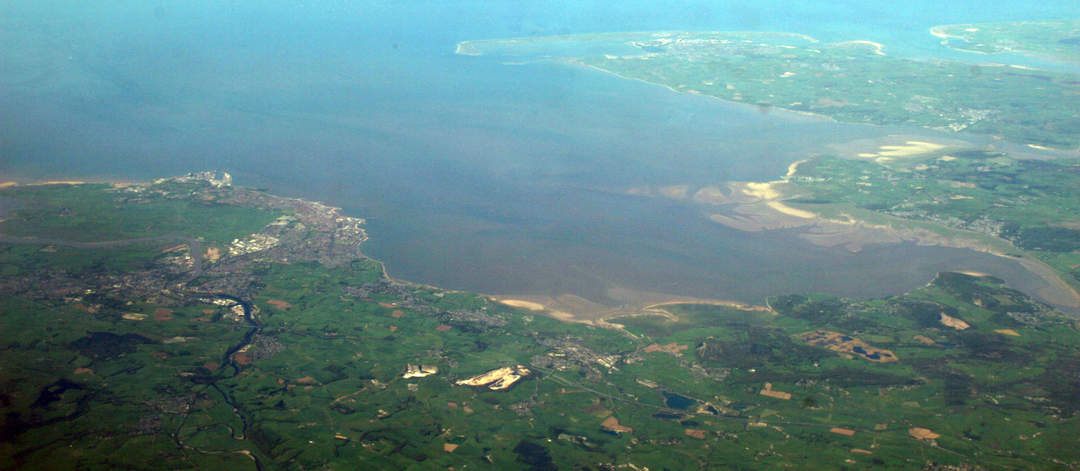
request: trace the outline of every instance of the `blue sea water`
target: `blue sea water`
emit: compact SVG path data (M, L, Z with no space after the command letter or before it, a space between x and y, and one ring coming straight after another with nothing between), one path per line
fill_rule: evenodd
M788 233L748 234L708 223L694 206L626 195L617 191L635 186L773 179L791 163L834 142L882 135L896 130L837 124L729 104L554 63L507 66L489 58L454 55L455 44L461 40L631 30L750 30L799 32L827 41L866 39L884 43L891 54L957 58L957 53L940 48L927 29L942 23L1048 19L1080 16L1077 2L903 2L677 1L673 2L521 1L54 1L0 0L0 175L10 178L85 177L142 179L203 169L231 170L239 183L322 200L371 219L371 254L387 262L391 273L406 279L491 293L576 294L600 301L612 285L658 292L757 301L768 293L814 290L861 296L892 293L922 284L938 269L970 269L995 273L1025 288L1041 283L1010 262L964 250L899 246L871 248L859 254L811 246Z

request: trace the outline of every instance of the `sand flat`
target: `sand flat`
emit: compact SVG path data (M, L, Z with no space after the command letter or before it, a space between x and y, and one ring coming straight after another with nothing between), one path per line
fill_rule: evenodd
M734 301L720 300L692 299L686 299L684 300L677 300L667 301L650 305L643 308L644 311L660 310L665 306L685 304L712 305L731 307L739 310L748 311L774 312L767 307L743 303ZM665 311L664 312L673 317L678 318Z
M982 272L966 270L962 271L957 271L954 273L958 273L970 276L977 277L986 277L990 276L989 274Z
M542 304L534 302L516 299L497 299L497 302L510 306L522 308L533 311L542 311L546 308Z
M809 159L801 159L790 164L788 167L787 173L785 174L784 179L789 179L795 176L800 165L809 161Z
M779 197L780 193L773 187L775 182L748 182L744 184L743 193L749 196L756 197L763 200L771 200Z
M87 181L77 180L48 180L50 181L37 182L28 184L28 186L33 186L56 185L79 185L83 184L88 183Z
M904 144L881 145L876 153L871 153L867 152L856 154L860 157L867 158L878 158L885 157L889 158L908 157L924 154L945 148L946 146L930 142L909 140Z
M714 204L718 205L730 202L729 193L726 188L717 186L707 186L701 188L693 195L692 199L696 202L708 204Z
M813 219L817 217L816 213L791 207L779 201L770 201L766 204L771 208L786 215L792 216L804 219Z
M689 185L672 185L670 186L664 186L659 188L658 190L660 194L666 197L674 199L685 199L688 195L689 189Z

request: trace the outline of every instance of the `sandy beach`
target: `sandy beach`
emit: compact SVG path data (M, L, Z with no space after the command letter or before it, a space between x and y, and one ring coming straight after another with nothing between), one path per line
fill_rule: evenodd
M691 304L696 305L710 305L730 307L737 309L746 311L769 312L775 312L766 306L762 306L736 302L732 301L714 300L686 299L688 300L675 300L649 305L641 309L646 311L651 310L656 310L666 306Z
M523 300L513 299L495 299L500 303L514 307L522 308L533 311L542 311L546 309L542 304Z
M607 321L614 318L641 316L662 316L677 322L678 317L663 308L667 306L686 304L694 304L724 306L746 311L765 312L773 312L769 307L733 301L714 299L705 299L661 293L635 290L619 287L613 287L608 290L608 297L615 301L617 305L608 305L596 303L573 295L547 296L499 296L490 298L502 304L524 309L562 321L580 323L601 327L622 330L623 326Z
M963 39L958 36L949 35L942 30L952 25L939 25L930 28L929 31L930 34L941 39L946 40L953 38L958 38Z
M779 201L767 201L767 206L775 210L784 214L804 219L812 219L818 217L815 213L808 211L795 208L786 205Z
M80 180L48 180L50 181L36 182L27 184L28 186L49 185L76 185L85 184L91 182Z
M883 51L885 46L879 43L867 40L854 40L834 44L837 46L850 45L862 45L869 46L874 48L874 54L882 56L886 55Z

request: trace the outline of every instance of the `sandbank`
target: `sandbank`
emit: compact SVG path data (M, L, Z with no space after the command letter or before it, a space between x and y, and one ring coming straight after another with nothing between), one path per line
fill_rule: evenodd
M829 144L825 147L830 149L832 153L842 158L896 158L939 150L950 147L961 148L978 147L978 144L958 137L930 136L925 134L906 133L902 134L893 134L877 137L857 139Z
M771 200L779 197L780 193L774 188L773 189L774 182L746 182L743 189L743 193L749 196L756 197L763 200Z
M29 186L54 185L79 185L88 183L87 181L79 180L50 180L48 181L38 182L26 184Z
M862 153L856 154L860 157L868 158L881 157L906 157L924 154L945 148L946 146L939 144L929 142L912 140L900 145L883 145L879 147L879 151L875 153Z
M688 196L689 186L687 185L673 185L669 186L664 186L659 188L658 190L662 196L674 199L684 199Z
M497 302L514 307L522 308L533 311L542 311L546 308L542 304L523 300L511 299L496 299Z
M929 31L931 35L945 40L953 38L960 38L957 36L949 35L942 30L950 25L940 25L938 26L931 27Z
M573 295L566 294L557 296L511 296L490 298L497 302L510 306L526 309L561 321L579 323L618 330L632 336L622 325L615 322L609 322L609 319L644 316L660 316L677 323L680 318L663 307L684 304L695 304L725 306L744 311L773 312L769 307L728 300L706 299L630 289L617 286L609 287L605 295L616 304L601 304Z
M787 180L795 176L800 165L809 161L809 159L802 159L789 164L787 172L783 178Z
M815 213L791 207L786 205L779 201L770 201L766 204L771 208L784 214L805 219L812 219L818 216Z
M463 41L456 44L455 54L461 55L478 56L483 54L475 48L472 41Z
M493 298L495 301L505 305L521 308L531 311L544 314L555 319L566 322L573 322L589 324L594 324L594 321L581 318L577 313L579 310L570 311L561 309L553 308L551 303L560 303L556 300L566 296L561 296L558 298L551 298L548 304L520 299L497 298Z
M990 276L989 274L981 272L973 271L957 271L954 273L958 273L970 276L977 277L986 277Z
M707 186L701 188L693 195L692 199L696 202L708 204L714 204L718 205L727 203L731 201L729 188L717 186Z
M646 311L662 311L676 319L678 318L662 308L666 306L690 304L701 305L712 305L730 307L740 310L750 311L773 312L769 307L748 304L732 301L720 300L684 299L686 300L677 300L667 301L646 306L641 310Z

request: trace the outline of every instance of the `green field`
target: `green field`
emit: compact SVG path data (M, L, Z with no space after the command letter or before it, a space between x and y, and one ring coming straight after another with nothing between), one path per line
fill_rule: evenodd
M279 214L267 210L218 203L212 197L194 198L206 185L170 184L159 185L149 192L135 192L134 188L115 188L106 184L19 186L4 191L4 196L27 202L25 206L17 209L0 224L0 233L12 236L26 236L82 242L92 242L180 235L192 238L200 238L210 243L223 244L258 229L275 219Z
M982 468L1067 469L1080 465L1077 410L1080 399L1080 334L1074 321L991 278L945 273L924 288L893 298L856 301L821 295L792 295L769 298L770 310L747 311L716 305L668 305L668 313L609 319L623 330L568 323L501 305L479 295L405 284L385 278L380 264L362 257L329 266L304 259L316 253L297 245L286 260L259 254L225 256L196 278L186 278L160 250L165 241L83 249L38 244L0 244L0 271L18 274L0 285L0 394L6 417L0 433L0 467L7 469L314 469L604 469L631 464L652 469L813 467L831 469L918 469L969 464ZM258 232L273 210L201 203L210 194L234 200L247 189L163 191L169 210L145 211L158 195L119 201L110 186L9 188L0 193L46 214L83 214L108 202L109 217L70 223L63 230L127 239L166 231L221 240ZM501 367L523 365L533 373L503 392L455 382ZM172 219L192 211L214 220L238 221L225 227L185 227ZM803 334L829 331L849 343L828 348ZM403 378L408 365L432 365L439 371L426 377ZM40 223L43 236L68 237L56 224ZM223 293L221 277L244 280ZM897 361L869 360L885 350ZM824 174L831 163L825 160L812 170Z

